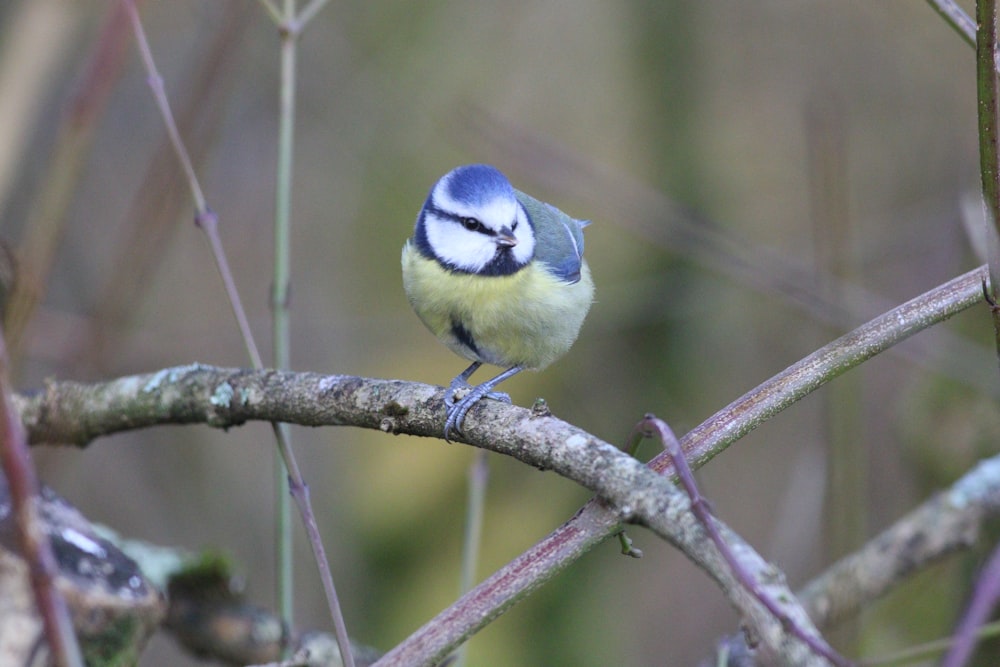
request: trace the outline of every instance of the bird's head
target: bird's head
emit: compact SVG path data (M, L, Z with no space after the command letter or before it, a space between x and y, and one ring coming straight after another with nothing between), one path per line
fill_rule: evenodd
M453 271L489 275L510 275L529 263L534 255L535 238L530 219L516 197L515 191L504 175L492 166L476 164L459 167L442 177L432 189L417 220L415 238L420 251Z

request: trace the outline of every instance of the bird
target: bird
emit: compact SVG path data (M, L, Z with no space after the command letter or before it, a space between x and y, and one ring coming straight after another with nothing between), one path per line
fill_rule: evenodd
M447 410L443 439L450 442L452 433L462 434L461 425L471 407L485 397L510 402L509 395L493 391L500 383L525 370L541 370L565 354L574 343L594 299L594 284L584 255L583 229L590 221L574 219L553 206L517 190L497 168L483 163L457 167L436 181L417 216L412 236L404 243L401 257L403 284L407 299L423 324L452 351L472 363L449 383L444 400ZM500 374L473 387L468 380L484 363L505 369Z

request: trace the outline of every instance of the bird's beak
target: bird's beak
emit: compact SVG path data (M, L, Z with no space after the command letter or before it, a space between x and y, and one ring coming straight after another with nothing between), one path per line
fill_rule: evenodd
M498 231L494 240L497 246L504 248L509 248L517 245L518 241L510 227L504 226Z

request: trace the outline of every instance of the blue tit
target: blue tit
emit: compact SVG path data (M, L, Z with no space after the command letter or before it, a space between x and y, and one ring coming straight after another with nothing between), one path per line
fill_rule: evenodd
M473 363L452 381L444 397L448 410L444 433L446 441L452 432L459 432L465 415L476 402L486 396L509 402L507 395L492 392L497 385L524 370L541 370L566 353L574 342L593 300L594 288L587 262L583 260L584 241L582 229L588 222L573 219L556 208L514 189L502 172L489 165L467 165L452 170L434 185L417 218L414 233L401 250L403 283L410 304L428 329L455 353ZM501 374L473 388L468 384L469 377L484 363L506 368ZM457 391L470 390L456 401Z

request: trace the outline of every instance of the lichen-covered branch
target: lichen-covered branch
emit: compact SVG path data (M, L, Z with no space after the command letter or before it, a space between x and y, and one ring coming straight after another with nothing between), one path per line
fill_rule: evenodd
M435 437L441 435L442 396L438 388L399 381L272 371L257 372L192 365L91 385L54 381L37 395L15 397L32 442L66 442L82 445L101 435L159 424L202 423L224 428L255 419L311 425L349 425ZM619 529L622 515L656 529L652 516L639 509L630 494L645 492L633 482L650 472L616 449L563 422L519 408L488 401L474 407L465 424L467 442L518 458L539 468L552 469L586 486L627 512L608 511L601 503L593 503L532 550L538 558L525 554L462 598L441 616L466 615L449 627L440 616L419 630L401 647L408 656L442 654L543 582L597 542ZM729 405L683 438L682 445L698 466L755 426L840 373L913 334L978 302L982 267L941 285L829 344Z
M698 467L748 431L839 374L886 349L896 343L981 301L980 285L986 267L980 267L935 288L887 312L827 345L761 384L712 416L681 438L681 444L694 468ZM598 499L589 502L569 520L413 633L395 651L416 653L432 646L454 645L485 625L603 540L621 530L620 517ZM669 457L660 455L649 464L665 474L671 473Z
M205 423L226 428L254 419L285 419L308 425L354 424L391 431L440 436L441 389L417 383L304 373L258 372L193 365L89 385L70 382L51 382L41 393L14 397L33 442L73 442L82 444L99 435L164 423ZM557 419L489 401L471 412L466 428L470 440L487 439L489 427L510 427L517 437L490 447L598 486L597 491L608 493L610 484L625 487L616 491L620 510L611 512L601 503L593 504L562 530L573 532L606 531L609 522L624 517L646 524L690 552L692 542L697 544L693 558L714 562L716 556L691 524L683 502L661 476L653 476L616 449ZM974 542L982 519L1000 510L1000 457L981 463L950 488L920 506L856 554L842 561L799 594L816 623L824 626L858 610L918 569ZM509 584L541 561L529 552L483 584L495 597L477 610L493 618L514 601ZM424 634L425 642L388 654L383 664L406 664L415 655L428 655L452 642L448 632ZM753 553L754 572L772 576L774 572ZM451 610L456 613L472 613L471 605ZM635 485L636 499L629 500L629 486ZM448 628L447 619L438 618L438 627Z
M828 626L855 614L871 602L891 590L910 575L950 554L973 545L978 537L984 520L1000 512L1000 455L981 462L946 490L935 495L907 514L856 552L840 560L800 591L799 596L818 624Z
M401 381L301 373L219 368L196 364L89 385L71 382L50 382L40 394L15 397L31 442L66 442L84 445L96 437L130 429L173 423L201 423L225 428L256 420L318 426L351 425L398 433L440 437L443 426L443 393L437 387ZM737 583L698 522L689 514L689 501L669 480L611 445L544 412L536 412L488 400L476 406L465 421L465 437L470 443L512 456L538 468L552 470L589 488L614 506L623 520L640 523L676 545L717 580L764 646L794 664L825 664L798 641L789 637L780 623ZM783 582L783 578L745 543L723 527L747 568L771 590L774 599L786 601L786 614L811 629L812 625Z
M95 438L120 432L159 425L201 423L225 429L253 420L288 422L310 426L351 425L377 428L382 421L381 410L389 416L399 411L393 402L417 400L434 394L433 387L394 381L268 370L258 371L193 364L91 384L83 384L69 381L49 382L41 392L15 396L15 404L21 414L31 443L63 443L84 446ZM411 425L418 434L431 434L431 428L418 422Z

